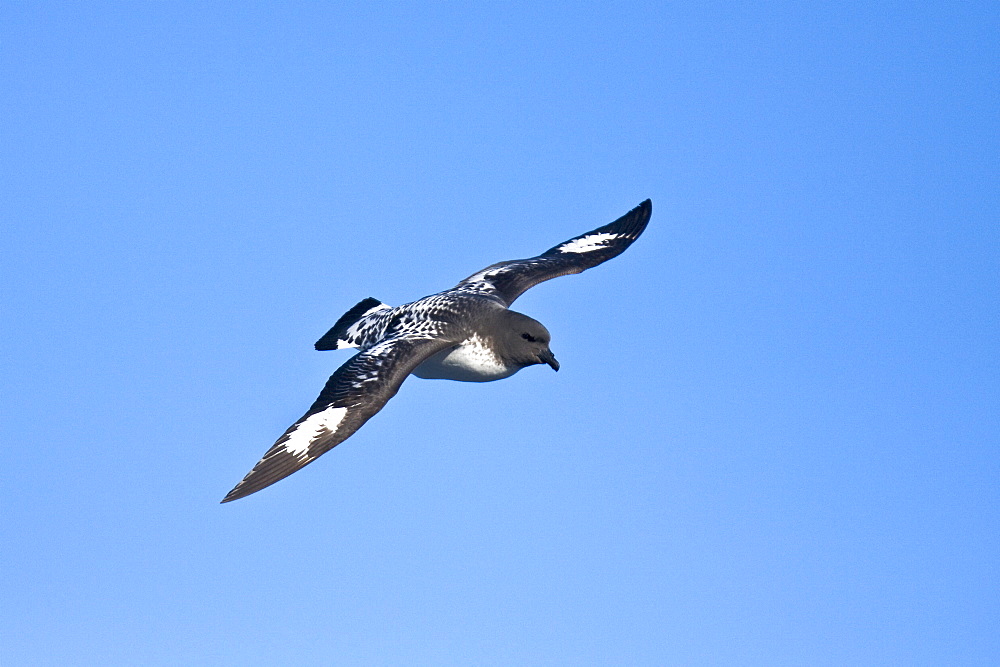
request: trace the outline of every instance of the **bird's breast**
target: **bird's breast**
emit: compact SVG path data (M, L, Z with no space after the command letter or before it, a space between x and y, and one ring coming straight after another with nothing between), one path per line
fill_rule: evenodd
M471 382L487 382L508 377L520 370L520 366L509 366L503 363L489 346L478 336L473 336L456 346L443 350L428 358L413 371L413 375L426 379L446 379Z

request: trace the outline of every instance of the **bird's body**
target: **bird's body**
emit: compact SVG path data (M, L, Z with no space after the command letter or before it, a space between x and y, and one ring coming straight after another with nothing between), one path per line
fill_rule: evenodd
M415 376L427 379L445 379L476 382L491 381L508 377L525 366L501 353L496 333L512 315L499 298L462 286L457 287L398 307L374 306L343 332L339 334L337 324L317 345L318 349L331 349L324 340L333 340L332 349L358 348L363 352L390 336L425 336L451 342L449 346L431 355L412 371Z
M505 378L530 365L547 364L558 371L559 365L549 348L550 335L545 327L533 319L508 308L517 297L535 284L562 275L580 272L620 254L642 233L651 214L649 199L618 220L556 246L534 258L497 263L470 276L451 289L394 308L369 297L350 309L315 345L318 350L356 348L360 351L333 374L308 412L284 433L252 470L222 501L226 502L249 495L298 470L353 434L360 426L383 407L410 373L420 378L483 382Z
M474 333L451 347L434 354L412 371L414 376L424 379L444 379L469 382L488 382L509 377L524 367L505 363L487 344L486 339Z

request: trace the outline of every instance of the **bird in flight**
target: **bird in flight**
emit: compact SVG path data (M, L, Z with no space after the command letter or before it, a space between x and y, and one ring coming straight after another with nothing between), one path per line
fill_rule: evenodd
M651 214L651 201L647 199L620 219L562 243L535 257L496 263L462 280L455 287L394 308L370 297L348 310L314 346L318 350L357 348L361 350L334 372L309 410L282 435L255 466L221 501L228 502L250 495L299 470L352 435L394 396L407 376L483 383L508 377L528 366L545 363L557 371L560 365L550 349L550 333L540 322L508 308L524 291L544 281L592 268L624 252L644 231Z

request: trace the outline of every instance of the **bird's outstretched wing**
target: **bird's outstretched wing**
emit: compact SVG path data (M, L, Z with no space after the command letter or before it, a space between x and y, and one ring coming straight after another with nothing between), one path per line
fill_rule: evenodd
M457 287L497 296L509 306L526 290L544 281L564 275L578 273L602 263L620 254L636 240L646 227L651 214L651 201L647 199L631 211L615 221L562 243L533 258L506 261L491 265L460 282Z
M333 374L308 412L283 434L239 484L228 493L222 502L227 502L247 496L272 484L300 469L349 437L386 404L413 369L431 355L455 343L449 339L420 336L398 336L384 341L350 359Z

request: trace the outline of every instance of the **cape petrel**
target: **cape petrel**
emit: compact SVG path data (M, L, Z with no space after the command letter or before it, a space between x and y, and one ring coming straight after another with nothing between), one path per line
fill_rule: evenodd
M520 294L537 284L559 276L583 272L620 254L644 231L651 214L651 203L648 199L616 221L566 241L533 258L496 263L464 279L453 288L395 308L369 297L353 307L314 345L317 350L356 348L361 350L334 372L309 410L283 434L239 484L224 497L225 503L253 494L300 469L352 435L394 396L407 376L475 382L486 382L508 377L528 366L545 363L557 371L560 366L549 347L550 333L540 322L508 308Z

